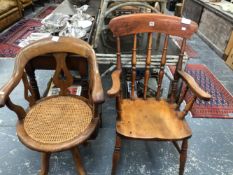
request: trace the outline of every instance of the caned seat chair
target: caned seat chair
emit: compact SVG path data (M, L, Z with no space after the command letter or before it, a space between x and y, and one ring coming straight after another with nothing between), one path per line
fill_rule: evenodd
M116 38L117 44L117 62L116 69L112 74L112 81L113 83L111 89L107 92L109 96L116 97L116 105L118 117L116 123L116 142L113 157L112 174L115 174L118 160L120 156L121 138L163 141L171 141L174 145L180 154L180 161L179 174L183 175L187 155L188 141L192 134L191 130L185 119L185 117L197 98L208 100L212 97L200 88L193 78L182 69L182 61L184 54L186 39L190 38L197 29L197 24L188 20L177 17L160 14L134 14L117 17L111 20L109 24L110 29ZM170 86L172 86L170 96L166 99L161 98L161 89L163 80L165 72L166 58L170 34L171 35L183 38L178 61L174 75L174 79ZM121 47L120 38L127 35L133 35L133 41L131 69L132 70L131 87L131 93L130 98L124 98L122 94L121 84L123 80L121 80L122 67L121 66ZM152 50L153 32L158 32L164 34L164 45L161 58L160 66L158 67L157 90L154 97L147 98L148 81L150 76L150 66ZM136 97L135 90L135 83L137 67L137 35L141 33L148 33L147 54L145 61L143 97ZM188 91L192 91L192 96L183 109L180 109L181 102L183 101ZM184 89L184 93L181 93L179 98L177 98L178 80L183 80ZM178 141L182 141L181 146Z
M21 52L17 55L15 63L14 71L10 79L0 90L0 107L6 106L17 114L18 118L17 127L17 134L20 141L29 148L42 153L42 162L40 174L45 175L49 172L49 158L52 153L67 150L71 150L79 174L85 174L85 170L81 162L79 151L77 146L86 141L95 130L98 125L99 120L99 116L97 112L97 105L103 102L104 98L102 86L95 55L95 53L91 46L82 40L69 37L60 37L58 41L49 38L43 39L29 45L21 50ZM56 87L60 88L59 94L35 100L35 95L29 82L25 71L25 67L33 58L40 59L45 59L48 57L37 57L45 54L49 54L54 58L56 66L52 80ZM78 55L87 61L89 69L88 75L89 83L89 94L87 98L81 96L71 95L68 93L68 89L73 83L73 77L69 69L66 58L70 54ZM13 90L19 83L23 79L24 87L24 97L29 101L30 107L26 110L20 106L13 103L9 96Z

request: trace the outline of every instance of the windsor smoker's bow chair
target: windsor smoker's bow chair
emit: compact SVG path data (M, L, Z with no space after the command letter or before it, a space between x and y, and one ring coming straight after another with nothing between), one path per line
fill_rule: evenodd
M180 163L179 174L183 175L187 155L188 141L192 134L185 117L195 101L197 97L204 100L208 100L212 97L200 88L193 78L188 74L182 70L182 62L186 41L197 29L197 24L191 21L183 20L179 17L169 16L161 14L133 14L117 17L111 20L109 24L110 29L117 40L117 69L112 74L112 79L113 83L112 88L108 91L108 95L116 97L116 106L118 116L116 126L116 142L113 157L113 161L112 174L115 174L116 166L120 156L121 138L149 140L166 141L172 141L180 154ZM169 34L183 38L181 49L172 84L170 99L161 99L161 90L164 74L164 68L166 64L166 57L169 40ZM121 65L121 52L120 37L127 35L133 35L132 61L131 96L129 99L124 99L122 95L121 84L121 74L122 70ZM154 98L147 98L147 89L150 72L150 67L152 48L153 32L159 32L165 35L164 44L158 76L158 82L156 94ZM137 64L137 33L148 33L147 55L145 61L144 81L143 98L137 98L134 91L135 89L135 84ZM176 98L177 94L176 92L179 78L185 82L186 86L184 93L181 94L179 99ZM187 103L183 110L179 109L182 101L183 101L188 90L192 90L193 97ZM177 141L182 141L181 147Z
M44 39L31 44L21 50L21 51L17 56L15 63L14 72L7 84L0 89L0 107L6 106L17 114L18 118L17 127L17 134L21 142L31 149L42 153L41 175L46 175L49 170L49 158L51 153L67 150L71 150L79 174L85 174L85 171L80 159L80 156L77 145L87 140L94 131L98 124L99 118L97 111L97 105L103 102L104 98L102 86L95 55L95 53L89 44L79 39L64 37L60 37L58 41L54 41L50 38ZM38 59L45 59L48 57L39 57L37 56L49 54L54 58L56 64L52 82L60 89L59 95L45 97L37 101L36 100L34 92L28 81L25 71L25 67L33 58ZM70 72L66 59L69 54L79 55L82 59L86 59L89 67L89 94L87 98L69 94L68 89L73 83L73 78ZM12 102L9 95L22 79L24 86L24 94L25 98L29 103L30 107L26 110Z

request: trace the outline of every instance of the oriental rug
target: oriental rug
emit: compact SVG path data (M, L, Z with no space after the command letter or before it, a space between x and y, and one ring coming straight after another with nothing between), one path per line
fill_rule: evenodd
M7 30L4 32L0 34L0 57L15 57L18 52L19 52L20 48L18 45L19 44L21 40L26 38L33 32L38 32L41 25L41 20L52 12L56 7L56 5L53 5L45 7L36 14L34 18L30 19L24 18L17 22Z
M55 5L50 5L52 6L45 7L37 14L36 14L34 18L42 19L49 15L50 14L55 10L57 6Z
M39 20L33 19L24 19L22 20L21 20L0 36L0 57L15 57L18 52L19 52L20 48L18 45L23 38L24 40L28 36L33 32L37 32L39 27L41 26L41 22Z
M186 67L186 72L190 74L196 81L202 89L208 92L212 97L210 101L205 101L197 99L192 108L191 112L193 117L196 118L221 118L228 119L233 118L233 97L230 93L213 74L205 65L197 64L188 64ZM191 93L190 91L185 99L186 103L191 97ZM174 72L174 67L170 67L171 72Z

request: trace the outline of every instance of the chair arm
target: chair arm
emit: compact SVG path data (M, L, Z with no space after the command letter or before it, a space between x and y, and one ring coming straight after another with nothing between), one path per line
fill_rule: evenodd
M93 86L92 95L91 93L92 97L93 103L100 104L98 103L103 103L105 101L104 97L104 93L101 80L99 73L98 75L97 73L94 79L94 83Z
M112 76L112 85L111 89L107 91L107 93L109 96L113 96L113 97L117 95L119 92L121 87L120 78L121 74L121 70L116 70L112 73L111 78Z
M203 90L201 88L196 82L193 77L184 71L180 70L179 72L178 70L178 73L180 76L187 84L193 93L199 98L203 100L206 100L207 101L211 99L211 95L206 92Z
M6 102L6 101L8 98L10 94L13 90L18 84L20 81L22 76L21 71L20 73L16 74L18 73L14 73L10 79L0 90L0 107L1 107L5 106Z

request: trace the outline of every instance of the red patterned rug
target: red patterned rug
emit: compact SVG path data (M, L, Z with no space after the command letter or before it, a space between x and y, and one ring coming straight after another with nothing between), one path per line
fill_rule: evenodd
M202 100L197 99L192 108L191 112L194 118L222 118L226 119L233 118L233 97L225 88L215 76L206 66L199 64L190 64L186 66L186 72L193 76L197 83L206 91L210 94L211 94L212 98L211 100L207 102ZM187 96L186 101L191 98L191 94L190 92ZM174 68L170 67L171 72L174 72Z
M42 19L44 18L53 12L57 6L55 5L51 5L53 6L44 7L36 16L35 14L35 18Z
M19 44L21 39L24 39L32 33L38 31L37 27L41 26L41 22L39 20L31 19L23 19L18 22L8 30L2 34L0 36L0 57L15 57L18 52L19 52L20 48L18 45Z
M199 56L198 52L193 49L189 44L186 44L185 52L186 52L188 57L190 58L194 58L199 57ZM181 48L181 46L182 40L176 39L176 41Z
M56 7L56 5L51 5L46 7L45 7L40 11L38 13L33 19L23 19L18 22L12 26L5 32L1 34L0 35L0 57L15 57L18 52L19 52L20 48L18 45L23 38L24 40L28 36L33 32L38 32L38 27L42 26L41 25L41 20L52 12Z

